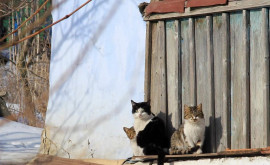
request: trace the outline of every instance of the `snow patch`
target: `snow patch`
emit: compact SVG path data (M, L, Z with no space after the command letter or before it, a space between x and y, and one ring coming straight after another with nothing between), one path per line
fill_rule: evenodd
M41 135L42 129L40 128L33 127L16 122L8 120L4 118L0 117L0 164L11 164L24 163L28 162L35 157L39 150L40 145L41 141Z

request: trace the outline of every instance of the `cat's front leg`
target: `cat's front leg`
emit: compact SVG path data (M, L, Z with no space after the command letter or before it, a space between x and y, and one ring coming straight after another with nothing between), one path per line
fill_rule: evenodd
M190 148L194 148L195 146L195 145L192 140L191 138L186 138L186 142Z
M198 148L196 152L194 153L198 154L201 154L202 153L202 149L203 141L201 141L199 140L196 144L196 145Z
M138 147L136 151L136 156L144 156L143 149L139 147Z

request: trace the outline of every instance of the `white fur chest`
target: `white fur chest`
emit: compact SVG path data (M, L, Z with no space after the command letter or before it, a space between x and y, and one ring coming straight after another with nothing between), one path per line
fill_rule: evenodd
M196 123L197 124L189 122L185 122L184 129L184 133L186 137L186 139L191 146L195 145L199 140L202 141L204 140L205 124L205 123L204 119L199 119L201 120ZM191 143L193 144L190 144Z
M146 120L136 119L134 121L134 127L136 134L140 131L142 131L145 127L151 120L151 119Z
M142 131L149 122L151 122L151 121L154 116L150 115L149 116L148 118L143 120L144 119L136 118L134 121L134 127L136 134L140 131Z

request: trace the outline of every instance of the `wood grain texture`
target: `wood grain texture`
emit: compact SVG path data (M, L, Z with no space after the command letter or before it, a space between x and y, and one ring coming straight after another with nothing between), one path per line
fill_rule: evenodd
M223 151L227 148L230 148L230 134L229 125L230 121L229 96L229 92L230 88L229 83L229 50L230 46L229 37L229 16L226 12L222 14L218 14L213 17L213 40L214 62L214 75L215 97L215 123L216 143L217 151Z
M192 19L182 19L181 22L181 39L180 37L181 43L181 62L182 78L181 76L182 82L181 96L182 98L182 105L186 104L189 105L195 105L196 103L196 98L195 81L196 77L195 68L195 53L194 28L194 20ZM182 122L183 120L183 107L185 106L182 106Z
M195 18L195 34L196 56L196 64L197 96L197 100L198 104L202 102L206 128L205 137L205 143L204 147L206 152L215 152L215 129L214 131L215 126L214 119L215 121L214 110L214 102L213 98L214 94L213 87L213 53L212 48L213 44L212 39L212 19L211 15L206 17Z
M248 32L248 20L249 18L247 10L242 12L232 13L230 15L230 27L231 41L230 39L231 47L231 148L234 149L249 148L249 136L250 138L249 127L249 56L248 47L249 43Z
M269 101L267 96L269 92L267 78L269 75L269 68L267 63L269 62L268 26L268 9L260 9L258 10L254 10L250 11L250 81L250 98L251 106L250 104L251 122L251 147L253 148L266 147L268 144L267 140L268 138L267 136L269 128L268 121L269 110L268 107Z
M196 58L195 41L195 27L194 18L189 18L189 34L188 32L189 40L189 56L190 74L190 82L189 80L190 86L190 97L191 105L196 105L197 103L197 98L196 79Z
M179 22L180 21L177 20L173 21L167 21L166 24L166 49L167 55L166 53L167 58L166 63L167 61L167 87L168 109L168 123L167 123L169 130L169 134L172 134L173 129L177 129L181 122L181 109L179 105L181 105L180 93L179 90L182 87L179 85L181 80L179 76L180 72L179 68L180 62L179 58L180 52L179 41L180 31Z
M151 82L151 61L152 43L152 27L150 22L147 22L146 25L146 32L145 55L145 72L144 89L144 101L148 101L150 100Z
M158 21L156 26L156 30L152 43L153 44L152 51L151 75L151 108L152 112L162 118L165 123L166 123L167 107L166 78L166 67L165 36L165 28L164 21Z
M268 0L246 0L244 1L237 1L229 2L228 5L224 6L220 6L208 7L201 8L190 10L187 8L185 9L185 13L176 13L160 14L156 14L149 17L145 17L144 20L146 21L167 19L178 18L188 17L195 16L199 16L203 15L219 13L226 12L230 12L242 10L247 9L251 9L265 7L270 7L270 1Z
M267 114L267 126L268 124L267 133L267 146L270 146L270 55L268 55L270 54L266 55L266 61L265 65L266 73L267 71L265 82L266 80L266 89L267 93L266 94ZM269 49L270 41L270 13L268 10L268 42L266 44L269 46L267 47L269 52L270 52L270 47ZM268 9L269 11L269 8Z

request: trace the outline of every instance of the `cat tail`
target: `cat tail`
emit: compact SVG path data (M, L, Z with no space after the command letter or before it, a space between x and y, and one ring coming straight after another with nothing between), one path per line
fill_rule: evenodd
M158 146L157 146L154 144L149 144L148 146L144 148L143 153L146 155L158 155L157 164L159 165L163 165L165 160L165 155L168 154L168 149L162 148Z
M165 154L163 152L162 154L158 154L157 164L160 165L164 165L165 158Z
M133 158L131 157L127 158L121 165L123 165L127 162L128 162Z

